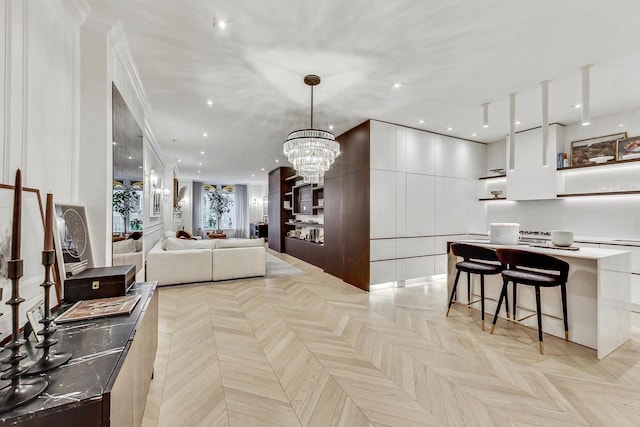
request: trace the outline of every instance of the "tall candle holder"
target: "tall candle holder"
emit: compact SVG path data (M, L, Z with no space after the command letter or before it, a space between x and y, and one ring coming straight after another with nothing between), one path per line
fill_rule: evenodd
M53 194L48 193L46 199L45 223L44 238L44 246L42 254L42 263L45 269L45 277L44 282L40 285L44 290L44 317L38 322L43 325L43 329L37 332L38 335L42 335L44 339L36 345L36 348L43 348L43 354L41 358L30 367L28 375L36 374L52 370L65 363L72 357L71 353L57 353L50 348L59 341L51 336L58 330L51 314L50 305L50 287L54 284L51 280L51 268L55 260L55 253L53 247L53 219L54 215L53 198Z
M20 279L23 275L23 261L20 257L22 189L20 170L17 170L14 193L11 259L8 263L7 276L12 282L12 294L7 304L11 306L12 318L12 334L11 341L4 347L11 350L11 354L0 361L0 363L11 365L0 378L4 380L10 380L11 384L0 392L0 413L8 411L34 399L47 388L48 382L41 378L21 381L23 375L29 369L20 365L20 361L27 357L26 352L21 352L20 348L26 341L19 337L19 305L26 300L20 297L19 288Z
M57 327L54 321L55 317L51 316L50 301L50 287L55 284L51 280L51 266L53 265L55 254L53 250L46 250L42 252L42 262L45 267L45 281L40 285L44 290L44 317L38 322L43 324L43 329L36 334L44 336L43 341L38 343L35 347L43 349L43 354L40 359L33 364L29 369L27 375L32 375L45 372L52 370L69 361L72 356L72 353L58 353L50 348L59 341L51 336L57 331Z

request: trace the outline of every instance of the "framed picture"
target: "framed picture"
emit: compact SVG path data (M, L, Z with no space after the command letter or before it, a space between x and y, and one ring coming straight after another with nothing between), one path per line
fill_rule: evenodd
M28 321L27 312L37 305L44 297L43 289L40 285L44 280L44 268L42 264L42 252L44 244L44 218L40 195L38 189L23 188L22 202L21 258L23 262L23 275L20 280L20 295L25 301L19 306L19 324L23 327ZM0 304L0 340L9 337L12 332L11 307L5 304L12 294L12 282L7 276L7 263L11 258L11 247L14 187L0 183L0 293L2 297ZM57 271L54 267L53 279L55 283L55 295L51 295L52 306L59 304L61 297L61 286Z
M577 166L608 162L616 159L616 149L618 140L627 138L627 132L622 133L607 135L575 141L571 142L571 166Z
M160 190L156 190L152 192L151 202L150 217L159 217L161 213L162 196L162 192Z
M618 161L623 160L627 160L640 158L640 136L623 139L617 141L616 160Z
M68 273L72 272L75 273L79 272L78 267L85 268L93 268L94 265L88 224L84 205L55 204L56 221L54 223L57 232L53 234L59 262L60 277L66 278Z

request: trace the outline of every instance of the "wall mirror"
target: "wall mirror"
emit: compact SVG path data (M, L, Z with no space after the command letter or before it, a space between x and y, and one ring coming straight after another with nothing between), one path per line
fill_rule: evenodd
M112 198L113 210L112 215L113 233L112 238L114 242L130 239L138 240L142 236L143 224L143 208L144 204L143 195L143 137L141 129L116 86L112 85L112 110L113 150L113 183ZM114 246L114 253L119 252ZM135 244L137 249L141 244Z

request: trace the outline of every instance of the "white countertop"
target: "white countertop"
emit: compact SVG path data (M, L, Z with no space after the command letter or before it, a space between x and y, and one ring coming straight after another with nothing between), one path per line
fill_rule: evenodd
M550 248L532 247L525 243L517 245L502 245L490 244L487 239L465 239L456 241L463 243L476 244L480 246L496 249L501 248L526 250L533 252L545 254L558 257L565 257L589 259L601 259L629 252L628 251L622 250L595 248L581 248L578 250L566 250Z
M628 239L613 237L605 237L583 236L574 236L574 241L578 243L605 244L610 245L627 246L640 247L640 239ZM544 240L550 240L550 236L544 236L535 235L531 236L526 236L526 237L535 239ZM486 236L489 234L485 233L474 232L468 234L471 236Z

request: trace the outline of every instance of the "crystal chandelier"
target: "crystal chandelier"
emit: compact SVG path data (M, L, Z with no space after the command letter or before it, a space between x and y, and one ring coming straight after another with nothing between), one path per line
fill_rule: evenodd
M340 147L333 134L330 132L313 128L313 87L321 82L320 77L316 75L307 75L304 78L304 83L311 87L311 125L309 129L304 129L291 132L283 145L283 152L298 174L303 178L305 183L318 183L319 180L334 162L336 158L340 153Z

